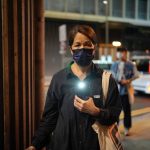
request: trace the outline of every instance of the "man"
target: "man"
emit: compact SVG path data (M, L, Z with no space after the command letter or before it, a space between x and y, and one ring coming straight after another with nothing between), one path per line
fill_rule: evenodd
M103 70L97 67L92 61L96 50L97 42L96 34L93 29L89 26L85 25L77 25L71 29L68 40L69 40L69 45L70 51L72 55L73 60L68 66L54 74L49 87L48 91L44 110L40 124L33 138L32 143L28 150L38 150L45 146L49 145L49 149L52 150L99 150L100 146L98 140L97 133L93 130L92 125L96 121L104 125L109 126L113 124L118 120L121 109L121 103L118 88L116 83L113 77L111 76L109 81L110 85L108 91L107 102L103 106L102 80L102 76ZM79 88L77 84L82 82L86 83L86 87L84 90Z
M124 129L125 127L124 133L126 136L129 135L129 130L132 126L131 113L131 103L129 99L128 87L129 87L132 81L138 77L138 75L136 67L132 62L127 60L127 49L123 47L117 49L117 58L118 60L111 66L111 70L113 75L116 80L117 81L119 90L122 103L122 106L124 114Z

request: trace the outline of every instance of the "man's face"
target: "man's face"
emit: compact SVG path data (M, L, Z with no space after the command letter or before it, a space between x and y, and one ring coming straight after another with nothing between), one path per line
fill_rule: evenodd
M127 60L127 51L120 51L122 52L117 52L116 56L117 58L117 59L125 61Z
M117 52L116 55L117 59L121 59L121 52Z
M122 51L121 54L121 60L126 61L127 59L127 51Z
M81 33L77 33L74 39L73 45L71 46L71 50L77 50L82 48L91 49L93 52L94 55L95 51L95 46L90 39L83 34Z

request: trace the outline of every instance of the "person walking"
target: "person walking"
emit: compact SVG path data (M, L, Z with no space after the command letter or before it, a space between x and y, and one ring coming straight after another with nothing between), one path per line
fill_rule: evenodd
M132 126L131 109L131 103L134 103L129 100L132 100L128 98L132 97L133 99L133 95L128 95L130 94L128 90L129 87L131 87L131 82L138 77L138 74L136 66L131 62L132 61L127 60L127 49L123 47L117 49L117 61L113 63L111 67L111 71L118 84L119 91L121 99L123 111L124 113L124 133L127 137L129 135L129 131ZM133 92L132 94L134 94ZM118 122L119 124L119 121Z

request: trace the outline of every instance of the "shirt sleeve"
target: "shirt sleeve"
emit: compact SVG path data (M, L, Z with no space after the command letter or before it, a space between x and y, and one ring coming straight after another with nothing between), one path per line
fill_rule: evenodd
M111 72L116 81L118 81L117 73L118 71L118 64L119 63L115 62L111 65Z
M47 94L46 101L43 114L40 123L39 127L34 136L32 141L32 145L39 149L45 146L48 142L50 135L55 128L58 116L58 100L57 87L55 78L54 76L49 87Z
M139 73L135 64L132 63L133 67L133 78L132 76L133 80L139 77Z
M117 84L113 77L111 76L110 78L108 92L107 99L106 99L104 108L100 108L100 113L98 117L97 118L98 121L103 125L110 125L118 121L119 117L122 107L121 101L120 98L118 89Z

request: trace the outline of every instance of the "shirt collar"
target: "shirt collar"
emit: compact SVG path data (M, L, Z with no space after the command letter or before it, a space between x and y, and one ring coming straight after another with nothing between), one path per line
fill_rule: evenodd
M92 64L91 71L89 75L90 76L94 76L101 77L102 75L103 70L93 63ZM75 62L73 61L71 62L70 62L66 68L67 74L67 76L68 78L73 77L75 76L72 71L71 69L71 65Z

